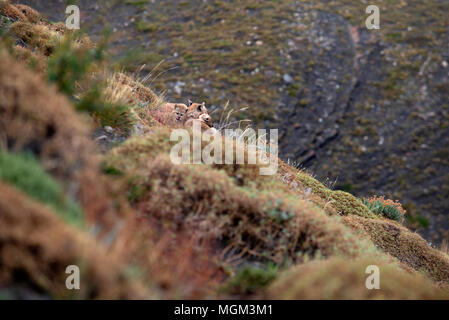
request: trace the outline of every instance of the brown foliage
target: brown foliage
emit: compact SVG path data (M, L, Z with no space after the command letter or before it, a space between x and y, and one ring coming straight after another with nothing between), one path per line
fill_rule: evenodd
M0 57L0 146L11 152L27 151L33 153L40 161L45 169L62 183L65 189L73 199L78 199L90 221L98 219L106 224L111 222L115 214L106 188L110 186L100 177L99 160L96 156L96 148L90 137L91 132L88 123L77 114L65 96L57 92L55 88L44 83L40 77L2 51Z
M43 24L36 24L24 21L19 21L14 23L11 27L11 32L30 46L38 49L38 51L48 57L54 50L59 41L62 36L62 34L52 30L47 26Z
M13 55L17 60L26 62L28 65L32 67L32 69L41 74L44 74L47 65L46 64L46 57L38 52L34 52L27 48L21 47L23 46L16 45L12 53Z
M170 151L168 137L154 132L152 136L131 140L110 152L108 164L126 173L131 180L131 190L139 191L134 200L137 209L172 230L194 230L204 238L224 246L230 245L252 258L280 262L289 257L294 260L302 259L301 254L313 255L320 254L327 256L338 253L356 256L364 250L375 250L372 246L351 234L346 228L308 201L296 199L280 182L254 183L244 177L237 178L239 174L245 175L245 165L235 165L237 172L226 171L204 165L174 165L164 153ZM159 150L154 146L159 143Z
M8 17L14 21L20 20L21 21L28 21L28 19L26 16L18 7L11 4L6 1L0 1L0 11L1 15Z
M133 78L122 73L116 73L115 76L115 80L125 86L128 86L131 90L132 95L130 95L130 102L137 102L139 101L143 103L148 103L149 108L159 107L162 102L159 96L155 94L152 90L146 87L141 83Z
M442 252L433 248L420 236L416 233L412 232L400 224L390 220L384 219L370 219L354 216L349 216L342 219L343 223L355 230L360 231L380 249L396 258L403 263L418 271L423 272L436 282L449 282L449 257Z
M210 245L206 241L201 241L195 233L187 232L174 233L167 229L158 227L156 223L144 218L130 218L118 236L114 244L114 250L119 253L121 260L137 266L143 279L154 286L164 299L196 299L216 297L217 293L217 288L224 276L223 270Z
M418 274L411 274L404 271L394 264L386 264L376 259L370 258L351 260L340 257L335 257L327 260L315 261L293 267L281 275L269 288L265 298L272 299L449 299L449 294L438 289L432 282ZM380 276L380 289L367 290L365 283L369 274L365 273L366 268L371 265L379 266Z
M20 4L16 4L15 7L21 11L25 16L28 20L28 21L34 23L38 23L40 20L41 22L42 16L37 11L26 5Z
M96 241L80 231L71 228L46 207L28 198L14 188L0 183L0 286L4 287L22 285L34 291L49 294L54 298L64 298L75 297L84 299L120 299L141 298L149 294L133 281L125 276L123 265L112 253L108 252ZM78 265L81 271L80 283L80 290L72 291L66 289L65 282L68 275L64 272L69 265Z

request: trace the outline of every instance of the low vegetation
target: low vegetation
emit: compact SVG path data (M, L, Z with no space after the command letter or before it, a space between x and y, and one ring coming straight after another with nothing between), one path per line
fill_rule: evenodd
M0 152L0 180L14 186L33 198L52 207L58 213L69 223L78 226L83 226L83 215L78 206L73 200L67 198L64 194L60 185L48 174L44 171L39 162L35 160L33 156L28 154L21 154L17 155Z

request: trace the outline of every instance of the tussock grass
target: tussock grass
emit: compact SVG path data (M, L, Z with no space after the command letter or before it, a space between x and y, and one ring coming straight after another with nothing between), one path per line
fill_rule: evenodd
M47 66L47 61L44 55L43 55L38 52L34 52L28 49L18 45L16 46L15 46L13 51L12 54L17 60L26 62L28 66L30 66L32 70L34 70L40 74L44 74L46 70Z
M330 190L321 183L306 173L302 171L298 171L296 175L295 174L295 179L305 187L310 188L312 192L320 197L325 201L329 201L331 206L340 214L345 215L357 215L372 218L376 218L376 215L371 212L363 203L362 201L350 194L346 192L337 190L337 191Z
M271 285L265 298L273 299L377 299L449 299L448 293L439 289L430 281L422 276L401 270L397 265L384 263L372 258L350 260L339 257L335 257L327 260L313 261L306 264L293 267L284 273ZM370 275L364 272L369 265L378 265L380 272L380 289L368 290L365 285L366 279Z
M11 32L16 36L25 42L33 48L37 48L39 52L45 55L45 56L49 56L55 49L58 44L61 40L63 36L59 33L51 29L47 26L42 24L35 24L28 22L24 22L20 21L14 23L11 27Z
M401 262L408 265L415 270L424 274L437 282L446 283L449 281L449 257L442 252L433 248L419 235L411 231L394 221L383 219L367 219L356 216L343 217L342 222L353 229L361 232L364 237L372 241L378 248L396 258Z
M315 255L319 253L328 256L338 252L350 256L360 254L363 250L376 251L373 247L354 236L334 219L327 216L322 210L306 200L298 200L282 182L258 175L258 167L246 165L223 166L189 165L173 165L167 155L170 151L169 130L156 129L151 136L135 138L112 150L108 156L107 166L125 174L129 179L132 203L150 217L177 230L193 228L206 238L212 239L221 246L231 245L255 259L274 261L280 263L285 259L302 260L302 254Z
M33 23L37 23L41 21L42 17L37 11L26 5L20 4L16 4L14 5L4 0L0 0L0 13L4 16L8 17L15 21L21 20L19 21L24 21Z

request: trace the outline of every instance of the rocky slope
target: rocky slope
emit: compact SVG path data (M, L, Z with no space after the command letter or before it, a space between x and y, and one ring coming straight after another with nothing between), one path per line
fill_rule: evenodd
M112 50L131 71L144 64L142 75L153 70L153 84L158 91L165 91L171 100L191 98L206 101L219 109L229 100L234 109L249 107L247 111L234 114L237 119L252 119L254 126L281 129L281 154L283 159L309 169L321 180L329 180L338 189L350 191L359 196L386 194L403 202L407 208L410 226L417 229L431 242L439 242L448 236L449 223L448 218L449 174L447 161L449 89L449 23L445 13L449 10L447 2L435 0L425 2L417 0L388 2L380 5L381 30L365 29L365 3L344 0L324 1L286 1L267 2L252 0L238 1L171 1L80 1L84 26L91 35L100 34L99 22L112 26L114 40ZM22 1L33 6L56 21L64 19L64 1L53 1L51 6L40 1ZM141 51L124 53L129 47ZM162 65L152 70L162 60Z

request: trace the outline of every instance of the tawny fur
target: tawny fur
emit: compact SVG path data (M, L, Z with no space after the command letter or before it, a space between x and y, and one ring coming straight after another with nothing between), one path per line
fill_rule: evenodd
M185 104L179 103L165 103L160 109L158 113L160 113L160 117L162 121L163 122L167 124L174 125L183 125L185 121L184 119L188 108Z
M187 127L193 127L194 122L199 122L201 127L201 131L206 131L210 129L214 129L212 131L216 132L217 130L213 128L212 121L204 102L200 104L198 103L194 103L189 100L188 103L188 108L184 117L183 123Z

